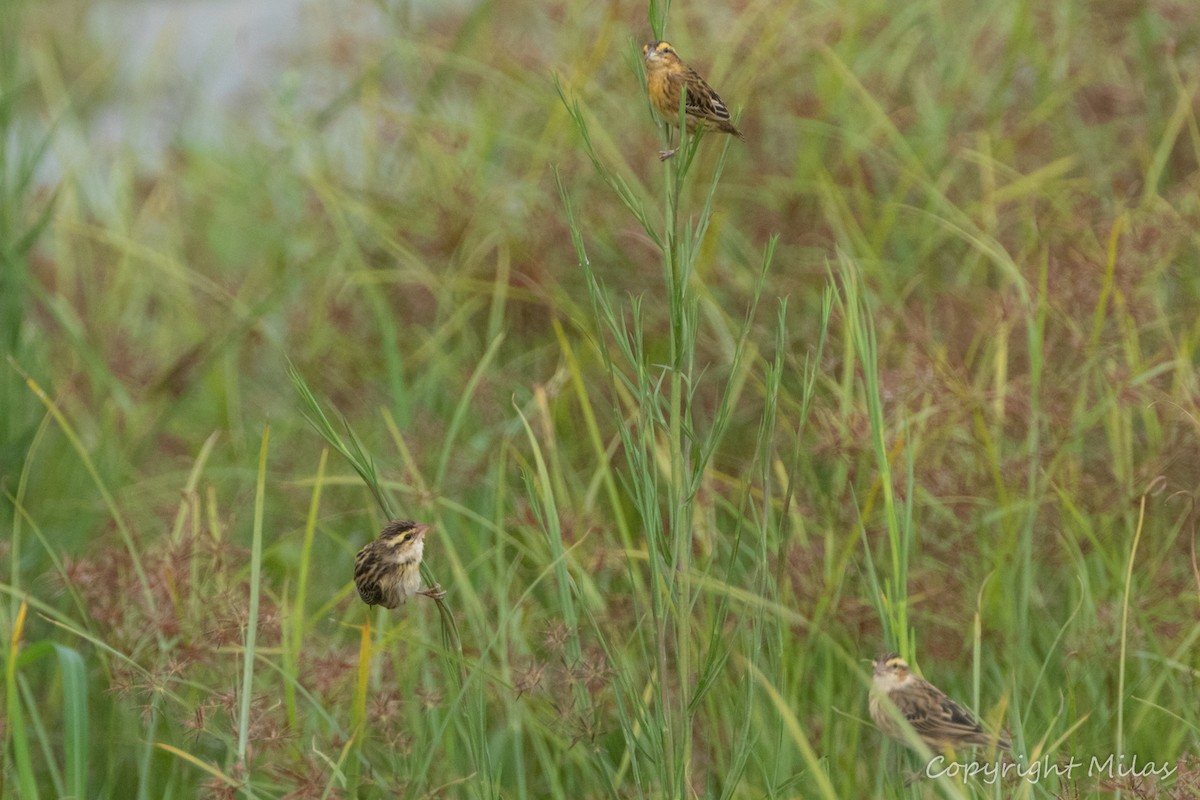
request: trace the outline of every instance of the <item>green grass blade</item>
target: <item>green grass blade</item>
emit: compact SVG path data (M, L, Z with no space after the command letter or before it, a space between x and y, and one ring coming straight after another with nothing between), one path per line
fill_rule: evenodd
M266 499L265 491L270 435L270 426L264 426L259 457L252 534L249 586L250 590L248 612L243 648L243 664L238 721L238 735L236 755L237 763L249 782L250 764L248 757L251 704L254 687L254 667L256 655L262 570L263 538L263 516Z
M86 798L91 796L88 791L89 717L87 670L83 659L78 651L57 644L55 648L62 678L64 727L62 748L65 760L65 782L68 793L75 798Z

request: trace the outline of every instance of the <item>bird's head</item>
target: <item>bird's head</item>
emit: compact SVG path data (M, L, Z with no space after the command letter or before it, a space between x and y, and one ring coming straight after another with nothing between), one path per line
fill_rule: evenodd
M423 542L425 535L430 531L430 526L407 520L396 520L389 523L381 532L379 538L380 543L392 551L395 556L400 558L410 553L414 553L419 557L423 550Z
M653 41L646 43L643 47L643 56L648 65L663 64L680 61L672 45L665 41Z
M873 663L873 676L875 684L882 689L889 691L906 683L912 674L907 662L896 653L885 653L876 658Z

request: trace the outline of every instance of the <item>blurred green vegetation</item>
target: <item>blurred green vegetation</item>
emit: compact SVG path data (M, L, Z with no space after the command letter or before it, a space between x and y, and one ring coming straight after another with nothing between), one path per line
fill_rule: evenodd
M5 686L3 797L1043 797L1200 795L1200 575L1195 548L1200 441L1196 347L1200 336L1200 6L1179 2L973 2L649 3L314 4L301 7L306 38L279 50L251 112L236 108L205 138L181 122L154 157L103 139L101 122L148 99L124 91L120 43L91 33L99 3L0 1L0 502ZM899 647L933 681L1013 737L1022 762L1084 760L1070 779L905 782L921 760L884 741L867 717L868 657ZM640 44L667 37L738 113L746 143L716 136L660 165L662 137L642 92ZM426 575L449 591L442 607L420 597L397 612L366 611L351 585L353 557L393 513L431 523ZM1115 754L1177 767L1170 780L1086 773L1090 757Z

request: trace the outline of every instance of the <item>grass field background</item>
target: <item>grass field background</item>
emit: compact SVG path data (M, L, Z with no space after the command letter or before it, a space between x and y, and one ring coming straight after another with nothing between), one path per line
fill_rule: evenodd
M744 798L1200 796L1200 585L1196 529L1200 468L1200 7L1187 2L777 2L355 4L299 4L305 38L253 76L263 91L214 119L186 113L216 78L203 65L169 93L180 115L153 157L97 135L112 114L136 130L138 102L165 91L152 60L130 79L117 46L88 27L98 4L4 0L0 4L0 451L3 797L172 798L198 797ZM868 659L887 647L903 651L927 677L1013 738L1021 765L1083 763L1068 777L914 781L925 760L884 741L867 716ZM748 141L712 135L663 165L655 155L665 140L644 99L640 44L667 37L728 101ZM432 523L425 574L448 591L441 605L421 597L395 612L367 611L351 584L354 554L394 515ZM1117 773L1154 761L1169 777Z

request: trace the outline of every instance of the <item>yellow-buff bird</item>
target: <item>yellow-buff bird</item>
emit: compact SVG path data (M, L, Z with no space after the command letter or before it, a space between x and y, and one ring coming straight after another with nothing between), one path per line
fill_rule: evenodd
M968 746L994 746L1005 751L1011 751L1011 744L1007 739L986 733L972 715L936 687L912 673L906 661L896 654L888 652L874 660L873 683L869 705L871 717L882 732L893 739L908 744L903 728L884 705L883 698L887 698L899 711L920 739L934 752L942 752L949 748Z
M438 600L446 594L438 586L421 590L420 566L424 549L424 537L431 530L429 526L406 520L397 520L389 523L381 532L378 538L360 550L355 561L354 581L363 602L369 605L380 605L389 609L396 608L414 594L422 594Z
M701 128L713 129L736 136L741 139L745 138L731 121L729 109L717 94L696 71L681 60L672 45L664 41L653 41L644 45L643 52L648 94L656 113L669 125L677 125L682 99L688 132L693 132ZM660 159L665 160L673 156L679 147L659 152Z

